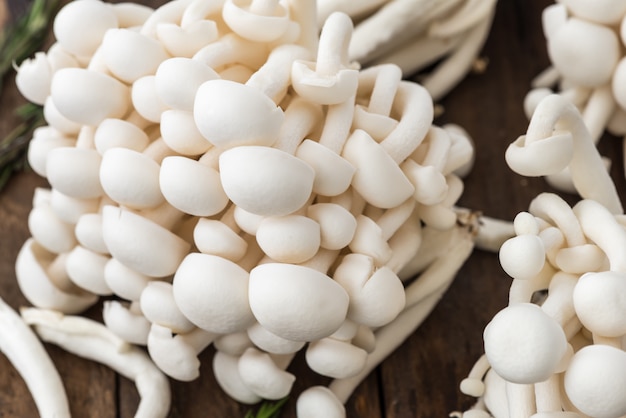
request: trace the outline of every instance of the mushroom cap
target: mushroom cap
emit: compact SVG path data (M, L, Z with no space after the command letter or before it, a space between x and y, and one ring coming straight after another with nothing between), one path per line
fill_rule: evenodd
M257 395L264 399L277 400L289 395L295 379L294 375L279 368L269 354L252 347L250 347L239 357L238 366L239 375L244 384Z
M173 378L180 381L190 381L194 380L199 376L200 362L198 359L196 350L183 339L181 334L174 336L169 328L156 324L152 324L147 339L147 348L151 358L155 363L164 373Z
M352 240L355 234L357 226L356 218L346 209L341 205L333 203L317 203L307 207L307 216L317 222L320 226L320 246L330 250L340 250L347 246Z
M350 98L356 92L358 84L358 70L349 68L340 68L336 73L330 74L323 74L316 71L316 63L311 61L297 60L293 62L291 72L292 86L298 95L312 102L324 105L330 105L342 103Z
M164 61L159 65L155 75L155 84L157 93L162 101L168 106L174 109L192 112L194 107L195 96L200 86L205 82L211 80L220 79L220 76L210 67L199 61L188 58L178 57L174 57ZM184 77L185 83L181 83L181 77Z
M30 211L28 218L28 227L32 236L42 247L51 252L58 254L70 251L77 243L74 233L74 226L61 220L52 209L49 204L39 204Z
M195 160L180 156L168 156L162 162L159 175L159 190L170 204L183 212L196 216L211 216L219 213L227 206L229 200L222 186L219 173L214 169Z
M219 168L222 185L226 193L232 202L249 212L260 215L269 216L280 216L290 214L303 206L307 201L312 191L315 174L313 169L306 163L294 156L278 149L261 146L241 146L224 151L219 158Z
M626 88L624 87L626 84L626 58L622 58L617 65L614 72L612 80L612 88L613 96L618 104L622 109L626 109Z
M411 183L391 156L372 138L364 130L355 130L348 139L344 147L342 156L352 164L356 169L352 182L352 186L368 203L381 208L390 208L398 206L412 196L415 190Z
M51 96L48 96L45 102L43 111L45 120L50 127L66 135L76 135L80 130L82 125L74 121L72 121L60 113Z
M134 312L119 301L111 300L104 302L102 314L104 323L112 332L123 340L130 343L138 345L146 345L151 324L141 313Z
M95 0L87 0L89 1L72 2L65 5L56 15L53 24L53 30L55 38L60 45L66 50L79 57L88 57L92 55L100 45L107 30L118 27L118 19L112 8L103 2Z
M99 176L102 187L108 196L116 202L121 205L136 209L143 209L156 207L165 201L159 182L160 165L148 155L130 149L117 147L109 149L102 157Z
M226 148L242 145L260 145L271 146L278 138L281 125L284 119L283 111L267 96L257 89L243 84L227 80L216 79L204 82L197 90L194 105L194 118L199 130L205 138L215 146Z
M104 254L108 254L108 250L102 236L102 217L100 213L86 213L81 215L76 224L74 231L77 241L84 247L92 251Z
M215 349L230 355L239 357L249 348L253 346L252 342L245 331L239 331L232 333L219 335L213 342L213 346Z
M560 326L538 306L530 303L516 303L498 312L484 330L484 340L485 352L490 365L503 379L514 383L529 384L544 381L554 373L567 350L567 342L564 332Z
M619 23L626 14L626 4L618 0L597 0L591 3L587 2L584 0L564 0L562 3L566 6L568 10L572 15L582 19L605 25L614 25Z
M349 301L348 294L339 284L321 272L302 266L277 263L266 263L253 268L250 273L248 295L251 309L258 322L270 332L288 340L299 341L313 341L329 335L336 331L346 318Z
M305 216L292 214L290 215L275 217L266 217L260 224L256 233L256 240L263 252L272 259L278 262L287 263L301 263L311 258L318 252L320 245L320 225L315 221Z
M626 385L626 353L620 349L605 345L596 344L583 347L575 353L564 375L564 389L571 403L583 413L590 416L601 418L619 417L626 414L626 397L623 396Z
M225 258L235 262L241 259L246 253L248 246L247 242L238 234L221 221L205 218L200 218L197 223L194 229L194 242L199 251L206 254L210 254Z
M154 74L161 63L170 57L159 41L134 30L121 28L122 29L110 29L105 33L100 50L105 64L114 76L124 82L130 84L141 77Z
M245 0L227 0L222 9L222 17L224 21L232 31L243 38L258 42L265 42L267 43L278 40L287 30L290 22L288 9L278 2L269 2L268 4L274 6L272 10L254 10L253 2Z
M53 70L48 61L46 53L42 52L36 52L33 58L27 58L20 64L15 77L15 83L20 93L28 100L39 105L43 105L50 94L51 81L53 74Z
M154 75L148 75L138 79L132 84L131 93L132 105L139 115L151 122L159 123L163 112L169 108L160 98L156 90L155 77Z
M155 11L153 8L143 5L129 2L110 4L113 11L116 15L118 19L118 23L119 27L137 27L142 25Z
M246 404L253 404L258 402L262 399L249 388L243 381L239 373L239 357L232 356L218 350L213 357L213 369L216 380L221 388L232 398L239 402Z
M185 317L178 307L173 295L173 287L171 283L160 281L152 281L147 283L141 294L139 301L142 314L152 323L167 327L174 333L178 334L188 332L195 328L194 324Z
M50 205L60 219L70 224L75 225L83 214L97 212L99 207L100 202L100 198L86 199L82 199L69 196L56 189L52 189L50 197Z
M214 20L200 19L191 21L183 22L179 25L174 23L161 23L156 26L156 36L166 49L172 56L179 57L191 58L200 50L207 45L212 43L218 39L219 35L217 24ZM188 9L188 10L193 6L193 2Z
M125 120L109 118L102 121L98 126L94 134L94 141L95 147L101 155L111 148L121 147L140 152L144 150L149 145L149 138L145 131L134 124Z
M139 300L144 289L150 281L151 278L127 267L114 258L110 258L105 267L104 274L104 278L107 284L114 294L126 300L135 301Z
M71 280L79 287L97 295L105 296L113 293L107 284L104 278L105 267L110 257L95 252L78 245L67 255L66 266L66 271Z
M508 165L512 170L521 175L532 177L557 174L566 168L572 159L574 150L573 139L571 133L560 133L544 139L527 143L525 134L519 137L507 147L505 154L505 159Z
M317 418L321 417L330 418L345 418L346 414L345 407L332 391L326 387L322 386L312 386L299 394L296 404L297 418Z
M298 147L295 155L313 168L315 172L315 177L313 185L313 191L317 194L325 196L336 196L346 191L350 185L356 169L351 163L325 146L317 142L307 139L305 139Z
M305 342L288 340L272 333L258 323L256 323L247 329L247 333L251 341L260 349L269 353L278 354L289 354L298 352L305 344Z
M542 270L545 263L546 253L543 242L537 235L525 234L510 238L503 243L499 251L499 260L502 267L507 274L515 279L527 280L533 278Z
M99 171L102 158L98 152L94 149L67 147L58 147L49 151L46 163L46 170L47 178L52 187L64 194L73 197L86 199L100 197L104 192L100 182L100 178Z
M128 86L110 76L103 73L81 68L61 68L54 74L51 84L51 98L59 112L69 120L86 125L97 125L107 118L120 118L126 114L130 104L130 92Z
M69 314L80 313L95 304L98 300L98 296L84 291L76 287L74 292L65 292L55 286L48 276L46 271L57 255L46 250L33 239L29 238L24 243L17 256L15 269L18 286L28 301L39 308L50 309Z
M554 67L569 81L577 85L585 87L596 87L610 82L613 72L618 61L621 56L619 40L616 33L611 28L573 17L566 21L548 40L548 54Z
M171 109L163 112L161 116L160 129L161 137L168 147L177 152L184 155L193 156L199 155L204 153L212 146L200 133L196 125L191 112L183 110Z
M234 212L234 218L237 225L240 228L245 232L251 235L256 235L256 231L257 231L260 224L265 218L263 215L255 214L245 210L239 206L236 206Z
M47 177L46 166L48 153L53 149L61 147L71 147L75 145L75 140L65 136L50 126L40 127L35 129L33 136L28 145L28 152L27 156L30 167L41 177Z
M573 297L574 306L578 317L583 325L595 334L607 337L620 337L626 334L626 273L614 271L584 273L579 279L574 290Z
M372 257L357 253L346 254L336 269L333 277L337 283L341 285L349 295L349 308L347 317L355 322L372 327L379 327L391 322L404 308L406 301L404 287L397 275L390 269L385 266L377 268Z
M178 266L190 249L190 244L168 230L142 216L118 207L107 205L102 208L103 224L103 238L111 255L123 264L132 269L151 277L164 277L173 274Z
M307 365L314 371L322 375L338 379L348 378L354 376L363 370L368 356L366 351L348 342L339 340L332 338L323 338L309 344L305 354Z
M221 333L230 333L243 330L252 324L254 320L248 301L248 273L234 262L214 255L197 253L190 253L183 260L175 273L173 281L173 292L175 301L185 316L198 327L210 332Z
M371 257L377 265L384 265L391 259L393 252L387 241L383 236L383 232L380 226L370 218L360 213L356 218L356 228L353 240L349 243L349 247L353 253L359 253Z

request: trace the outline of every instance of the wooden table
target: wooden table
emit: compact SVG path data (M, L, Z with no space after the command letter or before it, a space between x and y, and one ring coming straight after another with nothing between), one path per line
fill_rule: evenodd
M474 169L465 181L465 192L460 202L463 206L483 211L485 215L510 220L520 211L527 209L529 201L541 191L549 190L542 180L522 178L507 168L503 157L507 145L526 130L527 122L522 110L522 103L531 79L548 65L545 42L541 28L540 13L551 1L500 0L490 36L481 55L489 61L485 72L470 75L440 103L446 111L435 122L439 125L450 122L459 124L468 131L476 143L477 155ZM492 316L506 304L510 280L501 270L495 254L475 251L447 293L423 325L361 385L347 403L348 416L366 418L445 417L452 411L467 409L474 400L460 393L458 386L482 351L482 330ZM46 345L63 378L69 396L73 417L132 417L139 397L132 382L118 376L107 368L68 354L54 346ZM15 308L27 304L16 285L14 263L18 250L28 236L27 220L34 188L47 185L44 180L31 172L16 175L0 195L0 296ZM191 383L171 382L173 397L170 417L243 417L250 408L230 400L216 384L210 366L213 350L208 348L201 356L202 363L201 378ZM35 417L36 409L22 380L5 358L0 355L0 417ZM4 135L15 122L10 113L21 100L9 80L0 102L0 133ZM604 137L599 146L604 155L613 156L612 173L620 190L625 190L620 141ZM328 382L308 370L300 353L291 368L298 378L294 388L296 394L310 385ZM281 417L293 417L296 396L292 396ZM86 313L93 318L100 317L101 304ZM155 7L160 1L144 1Z

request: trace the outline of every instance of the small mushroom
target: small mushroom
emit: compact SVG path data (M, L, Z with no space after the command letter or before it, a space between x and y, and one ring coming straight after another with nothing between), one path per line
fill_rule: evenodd
M109 330L124 341L130 343L137 345L146 345L151 324L141 312L139 304L133 301L129 304L111 300L104 303L102 314L104 323Z
M282 37L289 28L291 22L289 16L289 10L277 0L228 0L223 4L222 17L231 30L241 37L252 41L268 43L275 41Z
M192 112L194 105L194 98L199 87L206 81L218 79L221 77L209 66L196 60L180 57L173 57L161 62L156 70L155 79L155 85L157 93L164 104L173 109L181 110ZM179 82L183 74L187 82L183 86Z
M296 409L298 418L317 418L322 416L329 418L346 418L346 411L341 401L335 396L331 390L323 386L313 386L302 392L298 397L296 405Z
M249 347L240 357L238 363L238 369L239 375L243 383L253 392L261 398L275 400L282 399L290 393L293 384L296 379L294 375L281 369L275 362L269 354L252 347Z
M364 368L368 353L363 349L354 345L347 341L342 341L331 337L327 337L316 341L311 342L308 346L305 353L307 365L314 371L324 376L340 379L354 376Z
M239 402L246 404L253 404L258 402L262 399L244 383L239 372L239 357L229 355L218 350L213 358L213 371L218 384L227 395Z
M177 334L186 333L192 331L195 327L184 315L177 306L173 294L173 285L167 282L157 281L148 282L141 293L139 301L141 310L146 319L152 323L169 328L173 333Z
M286 263L301 263L313 257L318 251L320 247L321 237L321 229L319 224L314 220L305 216L292 214L278 217L274 216L267 217L260 223L256 233L256 238L259 245L266 255L277 262Z

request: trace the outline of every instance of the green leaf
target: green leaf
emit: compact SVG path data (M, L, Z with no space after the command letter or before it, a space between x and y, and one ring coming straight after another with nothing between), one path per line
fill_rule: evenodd
M256 413L256 414L252 411L248 411L244 418L278 418L281 410L287 401L289 397L287 397L275 402L265 401L259 408Z

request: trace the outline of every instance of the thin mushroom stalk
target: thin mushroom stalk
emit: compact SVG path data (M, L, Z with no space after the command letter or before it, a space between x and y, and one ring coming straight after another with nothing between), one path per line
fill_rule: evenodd
M135 417L157 418L167 416L170 406L170 392L168 380L143 351L120 340L101 324L85 318L68 316L52 311L41 310L34 308L26 308L21 311L24 321L33 327L37 333L44 341L53 343L76 355L105 364L123 376L135 382L141 398Z

